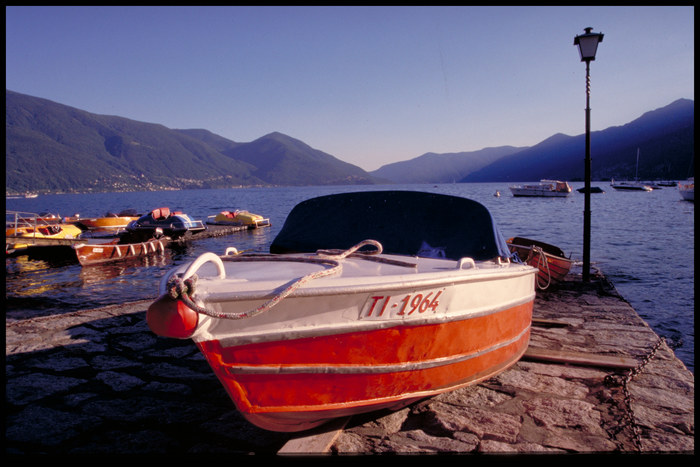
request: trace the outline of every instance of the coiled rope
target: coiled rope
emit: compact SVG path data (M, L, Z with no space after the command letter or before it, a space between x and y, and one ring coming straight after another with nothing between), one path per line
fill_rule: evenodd
M375 247L374 251L363 252L358 256L379 255L383 249L381 244L374 240L365 240L348 249L340 252L325 250L320 250L316 253L316 257L304 257L265 255L228 256L220 257L212 254L208 258L216 262L218 260L243 262L264 261L295 262L319 264L330 266L330 268L321 270L304 276L295 280L272 298L255 309L240 313L228 313L218 312L196 304L192 298L196 287L197 277L195 273L189 269L183 274L178 274L169 281L166 286L169 296L174 299L181 299L188 307L197 312L212 317L226 319L240 319L252 317L269 310L305 283L319 278L337 274L343 270L341 260L356 253L361 248L368 245ZM415 266L408 263L403 263L409 266ZM220 270L220 278L222 274Z
M542 290L546 290L551 284L551 272L549 267L549 263L544 252L542 248L537 246L532 246L531 254L539 254L539 257L537 261L537 267L540 271L544 268L546 272L547 276L547 280L545 285L541 285L540 281L539 272L537 278L537 286Z

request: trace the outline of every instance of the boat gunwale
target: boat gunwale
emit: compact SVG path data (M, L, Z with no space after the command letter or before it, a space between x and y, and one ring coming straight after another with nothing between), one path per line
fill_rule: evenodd
M406 288L427 287L434 287L443 284L455 285L475 281L490 281L498 279L509 279L535 273L537 269L525 263L510 263L500 266L491 261L483 261L475 264L491 263L493 267L483 268L476 267L467 269L447 268L441 271L429 271L417 272L411 275L405 274L378 274L370 277L362 276L341 278L336 275L316 279L315 282L339 280L355 280L364 279L362 284L356 285L325 285L315 287L307 284L302 286L290 294L287 298L298 297L307 297L387 291ZM285 279L276 279L281 283L272 289L267 289L263 292L259 291L219 292L197 293L192 297L197 301L219 303L227 301L258 300L269 299L277 295L277 291L296 277ZM168 292L168 283L175 274L186 271L189 263L174 270L164 276L160 283L159 292L162 295ZM221 282L230 280L232 284L241 283L241 278L220 279L215 277L198 277L198 284L201 288L201 281L215 280ZM384 283L375 282L381 278L386 278ZM448 260L444 260L458 265L459 261ZM400 257L404 258L421 259L416 257ZM397 255L381 255L385 256L399 256Z
M561 256L547 251L541 247L541 251L538 251L533 248L540 246L538 245L526 245L507 242L508 245L513 247L530 251L536 254L542 253L547 257L566 262L572 264L576 261L572 258L568 258L565 256ZM524 261L526 259L520 258Z
M214 339L209 338L210 333L202 328L208 327L208 320L225 320L225 318L213 318L206 315L191 338L196 343L217 340L223 348L245 345L281 341L292 341L323 336L338 335L357 332L367 332L395 328L408 328L421 326L445 324L486 317L534 302L536 295L534 284L537 269L533 267L533 287L530 294L516 298L510 301L497 303L466 311L459 312L449 315L442 315L430 317L411 317L407 319L359 320L316 326L305 325L292 330L288 328L273 332L268 329L262 329L246 332L236 331L236 336L222 337ZM288 296L285 300L292 298Z

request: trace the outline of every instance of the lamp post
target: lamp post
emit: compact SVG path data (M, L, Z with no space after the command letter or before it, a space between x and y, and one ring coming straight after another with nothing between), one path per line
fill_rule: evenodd
M590 247L591 225L590 195L591 189L591 169L590 146L590 62L595 59L598 43L602 42L604 34L600 33L593 33L591 27L584 28L585 34L575 36L574 45L578 46L581 60L586 63L586 98L585 121L585 188L584 223L583 272L583 281L588 283L590 271Z

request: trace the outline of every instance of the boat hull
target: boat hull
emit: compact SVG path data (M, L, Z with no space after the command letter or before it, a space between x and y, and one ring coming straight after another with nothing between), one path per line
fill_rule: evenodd
M58 239L71 239L80 237L82 230L71 224L47 224L49 225L27 226L22 226L15 228L6 229L6 237L12 237L17 239L17 243L11 244L6 243L8 249L17 250L28 248L33 243L23 243L21 238L35 238Z
M225 261L225 278L215 278L216 271L203 267L197 271L197 305L215 310L213 315L198 315L192 337L239 411L252 423L266 430L288 432L307 430L337 417L403 406L427 397L482 381L508 368L519 359L528 346L534 296L535 269L525 265L489 261L481 262L381 255L375 260L345 258L339 276L318 278L278 302L271 310L235 319L226 318L255 308L271 298L269 291L286 287L293 278L315 272L319 267L302 261L314 255L295 256L299 264L284 261L294 255L270 255L270 264L261 258L259 265L254 258ZM155 304L148 309L147 320L153 332L164 336ZM160 292L167 297L167 281L188 267L184 266L163 279ZM415 269L397 263L403 260L416 261ZM256 280L264 282L258 291ZM188 337L187 333L169 336Z
M570 193L568 192L560 192L548 190L532 189L522 188L518 188L510 187L511 191L514 197L568 197Z
M84 266L124 260L132 258L145 257L164 252L164 248L171 240L167 237L163 237L159 239L152 239L143 243L119 244L117 241L109 243L89 244L83 244L75 245L74 247L79 263Z
M538 185L519 185L509 187L514 197L568 197L572 191L571 186L566 182L555 180L541 180Z
M561 283L569 272L573 263L571 259L564 257L564 253L558 248L548 244L518 237L509 239L506 241L511 252L517 253L519 258L527 264L538 269L537 284L540 289L545 289L549 284Z
M122 230L126 228L129 223L138 219L138 217L102 217L100 218L85 218L76 220L76 224L84 226L88 230Z
M678 190L682 200L690 201L694 202L694 179L689 179L688 181L678 182Z
M682 199L688 201L694 201L694 190L683 190L679 191L680 194Z
M260 227L271 226L270 221L262 216L248 212L248 211L239 210L237 211L223 211L215 216L209 216L208 224L213 225L236 226L244 226L253 229Z
M267 430L288 432L310 429L335 418L384 409L397 409L421 399L473 384L498 374L517 362L527 348L529 340L532 304L527 303L481 317L441 324L402 327L363 332L321 336L303 339L268 342L255 345L224 347L216 340L197 343L214 372L242 415L253 424Z
M649 192L654 190L650 187L645 185L611 185L615 190L622 191L644 191Z

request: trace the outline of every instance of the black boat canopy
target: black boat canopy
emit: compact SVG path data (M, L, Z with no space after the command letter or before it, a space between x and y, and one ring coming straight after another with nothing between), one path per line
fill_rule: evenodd
M270 253L287 253L314 252L320 249L347 249L366 239L372 239L380 242L385 253L415 256L443 257L456 260L465 257L481 260L512 257L507 246L488 210L478 202L464 198L440 194L411 191L367 191L323 196L303 201L293 208L279 233L271 244Z

